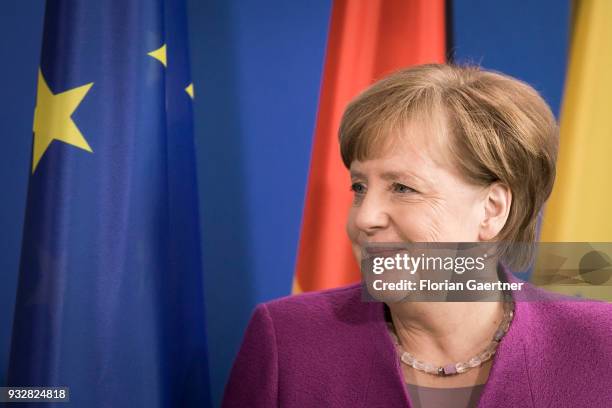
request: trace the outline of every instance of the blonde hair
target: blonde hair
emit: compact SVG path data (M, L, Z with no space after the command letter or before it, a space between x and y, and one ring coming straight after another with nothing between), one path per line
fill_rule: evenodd
M508 186L512 193L513 198L507 222L496 238L500 243L502 260L513 269L522 270L531 262L533 255L531 250L516 252L517 244L535 244L538 213L551 193L555 176L555 167L558 145L558 125L549 107L536 90L524 82L503 74L484 70L475 66L461 66L445 64L427 64L401 70L375 83L349 104L342 118L339 134L342 159L347 169L354 160L364 160L382 153L392 143L396 142L402 130L415 121L437 125L438 132L449 136L446 143L455 164L468 181L481 185L501 182Z

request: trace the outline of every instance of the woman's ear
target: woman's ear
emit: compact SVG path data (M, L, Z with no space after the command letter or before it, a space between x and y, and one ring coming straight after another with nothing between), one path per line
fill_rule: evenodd
M485 197L484 206L485 204L484 212L485 216L480 225L479 234L480 241L489 241L496 237L500 232L504 226L508 218L512 199L512 194L508 186L500 182L495 182L488 187L488 191Z

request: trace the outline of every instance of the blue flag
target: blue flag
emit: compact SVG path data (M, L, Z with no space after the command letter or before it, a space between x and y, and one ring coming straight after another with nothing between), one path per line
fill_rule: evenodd
M10 386L69 386L71 407L209 407L208 371L192 114L193 90L189 71L186 11L183 0L47 0L47 4L33 128L33 150L8 377Z

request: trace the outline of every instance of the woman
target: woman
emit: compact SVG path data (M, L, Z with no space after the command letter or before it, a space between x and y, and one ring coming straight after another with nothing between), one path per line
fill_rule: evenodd
M612 335L612 307L600 302L523 302L507 300L492 302L363 302L360 284L285 298L257 306L227 384L224 407L506 407L563 407L612 406ZM530 261L530 253L509 257L509 245L535 241L537 217L553 186L559 132L550 109L533 88L508 76L475 68L446 65L423 65L400 71L374 84L348 106L339 129L342 158L349 171L355 200L348 216L347 229L358 262L368 244L384 242L499 242L500 258L512 267L522 267ZM500 264L501 275L513 281L505 266Z

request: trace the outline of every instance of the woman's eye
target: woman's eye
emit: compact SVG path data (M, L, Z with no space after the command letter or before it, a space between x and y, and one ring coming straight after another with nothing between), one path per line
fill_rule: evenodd
M393 191L398 193L403 194L415 192L415 190L410 187L407 186L400 183L393 183L392 188Z
M365 192L365 187L363 184L359 183L355 183L351 184L350 190L354 192L356 194L364 194Z

